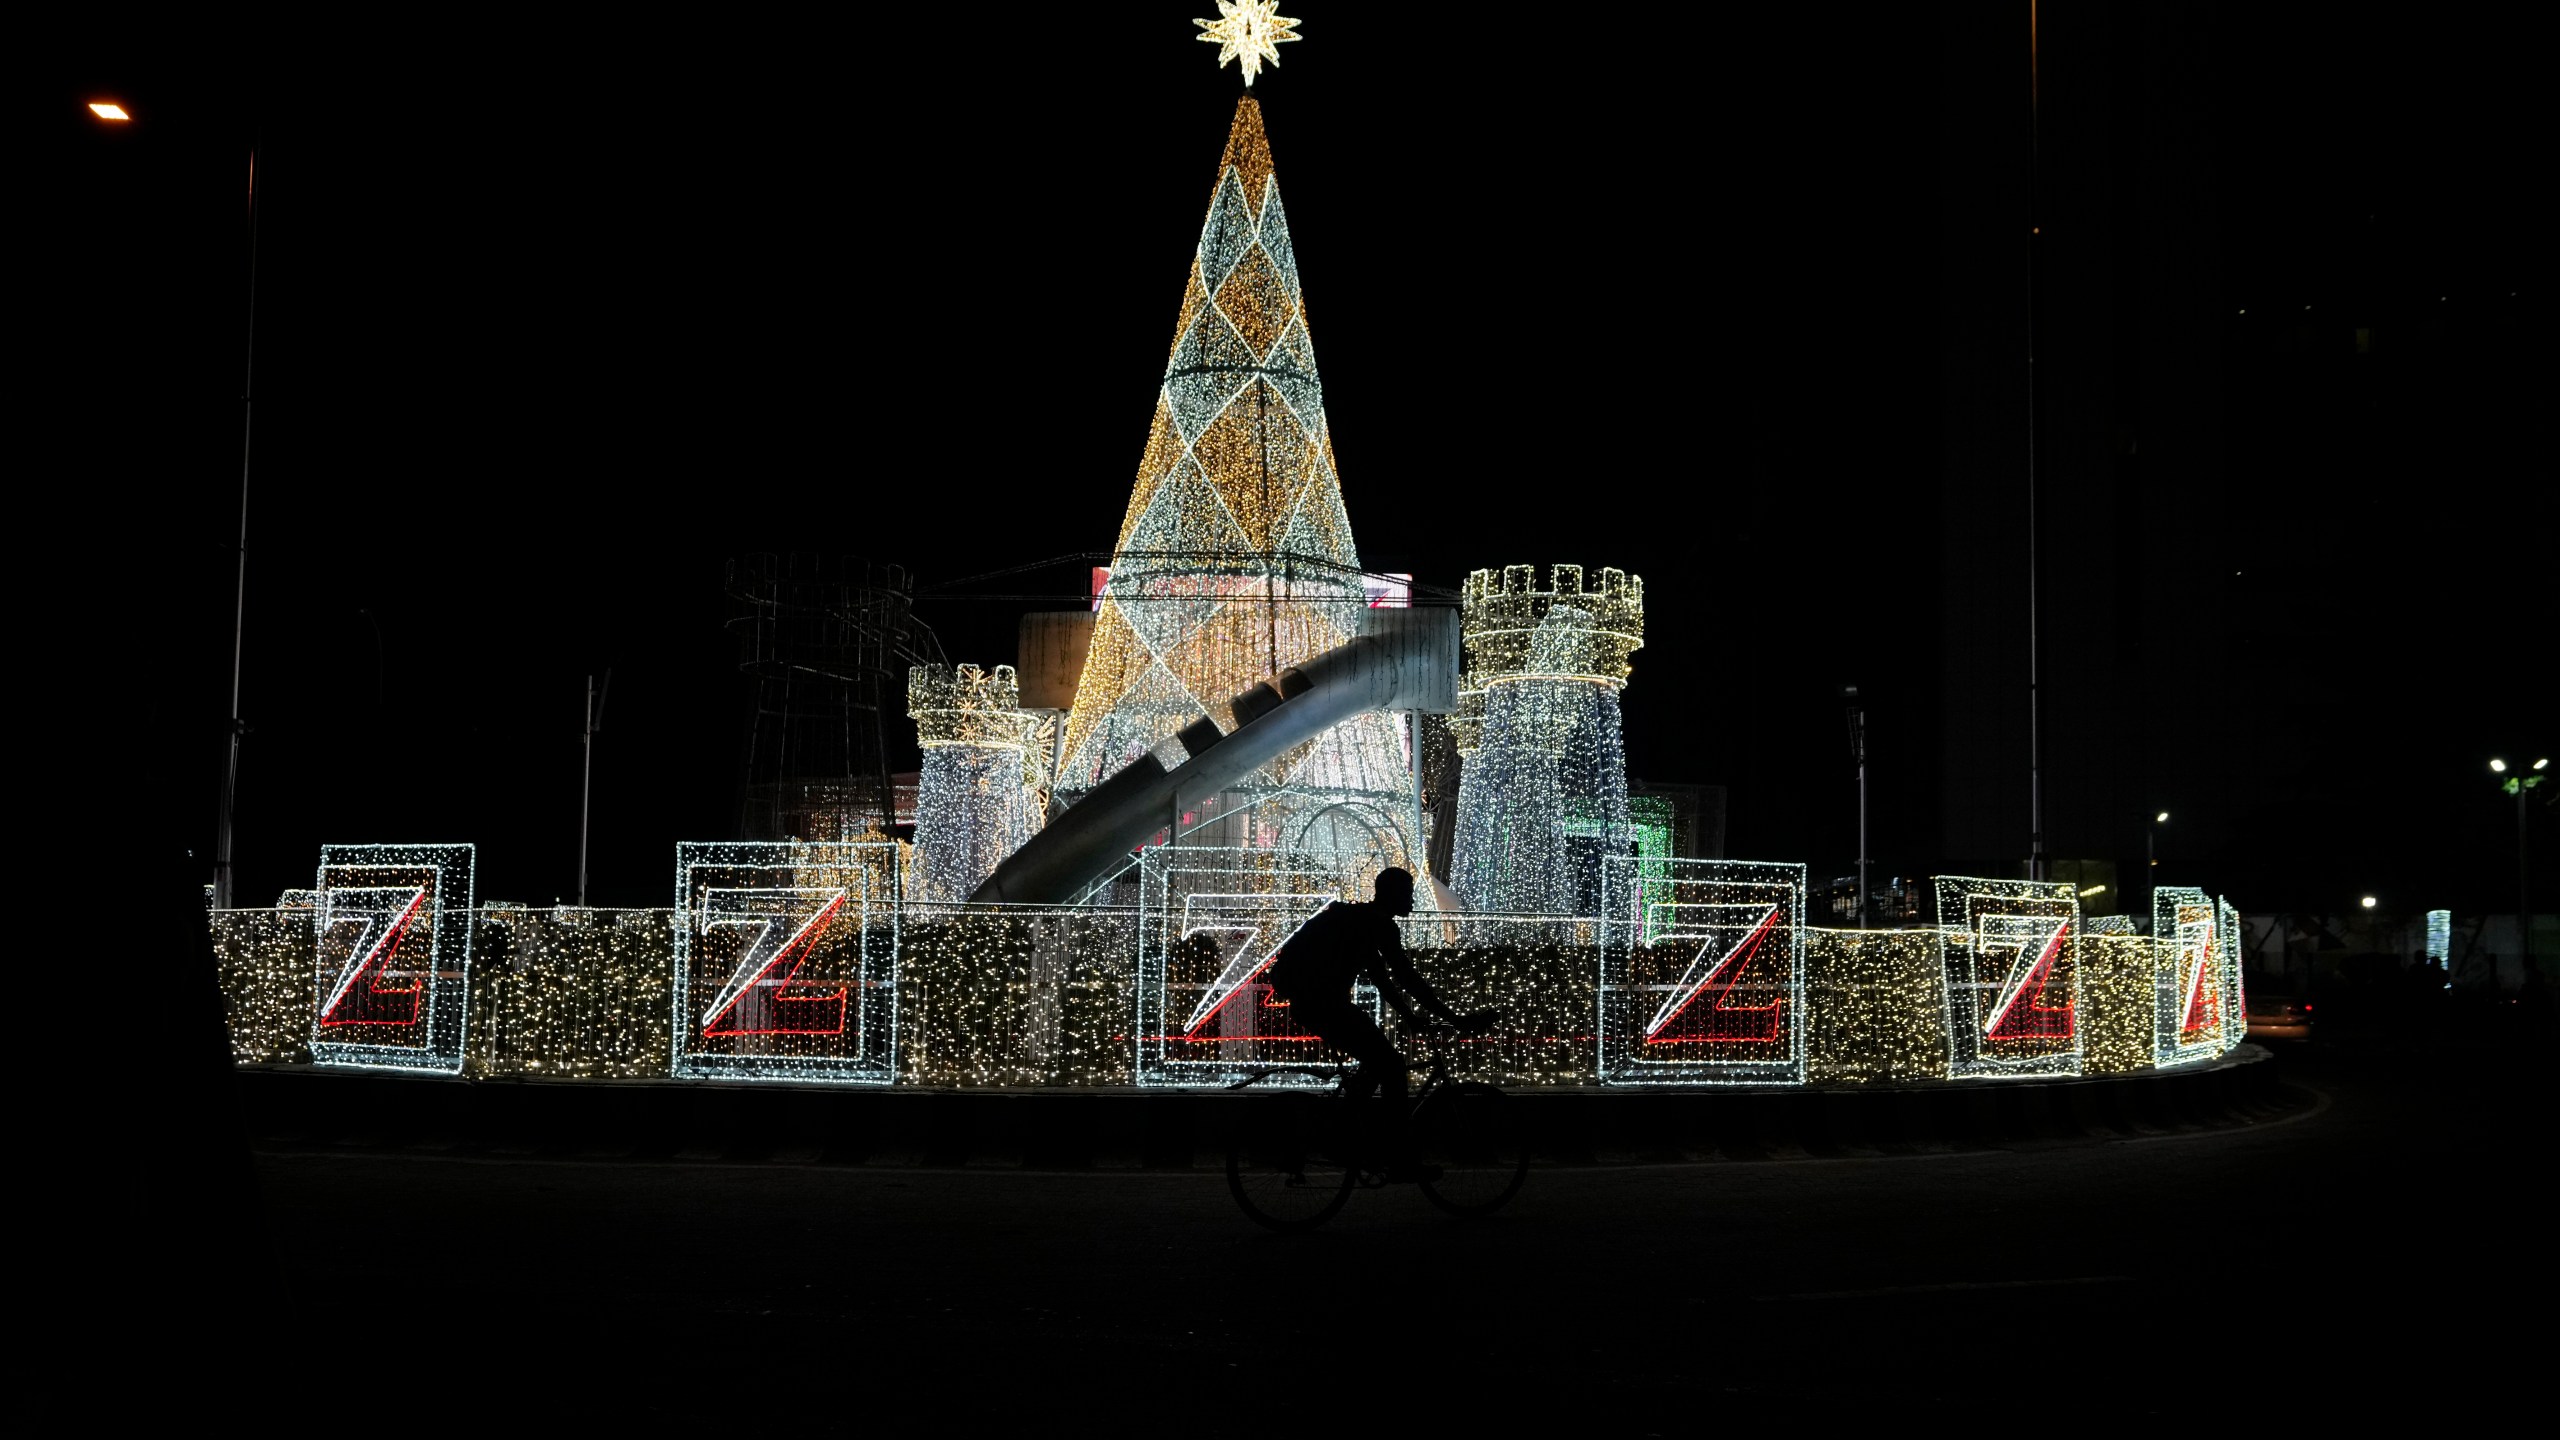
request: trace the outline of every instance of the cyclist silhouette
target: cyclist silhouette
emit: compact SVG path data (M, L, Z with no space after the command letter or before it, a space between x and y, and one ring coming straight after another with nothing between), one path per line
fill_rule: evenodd
M1370 1017L1351 1002L1352 984L1365 974L1406 1026L1418 1024L1416 1010L1461 1029L1481 1028L1492 1012L1460 1017L1441 1001L1407 958L1395 920L1412 913L1415 881L1407 870L1389 867L1377 876L1371 902L1331 902L1284 943L1267 974L1273 993L1290 1005L1297 1026L1350 1055L1359 1067L1344 1083L1344 1096L1355 1104L1381 1092L1392 1102L1407 1095L1407 1062ZM1400 1153L1390 1175L1408 1169Z

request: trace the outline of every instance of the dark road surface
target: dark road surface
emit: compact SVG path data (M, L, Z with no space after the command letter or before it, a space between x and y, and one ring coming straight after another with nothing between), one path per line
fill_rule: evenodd
M261 1154L257 1171L279 1253L341 1252L364 1274L319 1281L299 1262L275 1261L264 1323L301 1329L379 1310L458 1325L460 1365L490 1411L532 1417L589 1406L661 1416L860 1428L864 1416L917 1413L963 1428L1229 1427L1276 1414L1294 1371L1369 1394L1371 1359L1392 1355L1429 1410L1574 1411L1605 1433L1690 1433L1729 1411L1943 1408L1949 1424L1989 1408L2041 1426L2061 1408L2085 1423L2148 1416L2226 1425L2261 1404L2277 1415L2415 1403L2440 1390L2451 1337L2474 1384L2550 1352L2548 1215L2525 1197L2545 1127L2540 1082L2334 1047L2280 1057L2306 1105L2286 1121L2196 1135L1899 1158L1537 1169L1513 1207L1487 1224L1445 1220L1407 1187L1362 1192L1314 1237L1269 1237L1238 1215L1217 1175L518 1161L357 1152Z

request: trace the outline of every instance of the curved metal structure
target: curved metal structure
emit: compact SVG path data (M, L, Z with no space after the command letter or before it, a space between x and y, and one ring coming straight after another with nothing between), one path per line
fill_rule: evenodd
M1114 774L1010 855L968 898L975 903L1056 904L1073 902L1185 809L1197 807L1297 746L1368 710L1447 710L1449 645L1400 644L1391 636L1372 634L1353 639L1236 696L1232 708L1247 722L1225 735L1206 717Z

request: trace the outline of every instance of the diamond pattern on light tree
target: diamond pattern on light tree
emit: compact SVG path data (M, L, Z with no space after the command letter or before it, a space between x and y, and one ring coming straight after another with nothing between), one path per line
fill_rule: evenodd
M1284 209L1275 183L1268 187L1258 237L1288 288L1288 302L1294 306L1299 300L1299 281L1294 262L1294 251L1287 227Z
M1230 172L1217 188L1197 252L1199 277L1204 287L1215 293L1233 266L1241 260L1248 246L1255 243L1258 221L1240 183Z
M1084 790L1204 712L1231 729L1230 698L1275 672L1301 663L1357 634L1362 606L1358 555L1340 492L1301 286L1257 105L1248 97L1239 103L1186 285L1160 394L1069 723L1062 790ZM1330 792L1340 787L1373 799L1383 821L1410 848L1410 785L1395 721L1375 717L1344 726L1268 767L1254 783L1267 791L1290 777ZM1341 795L1310 794L1283 805L1331 803Z
M1163 481L1171 476L1184 459L1185 442L1173 423L1169 402L1160 395L1143 458L1139 481L1133 490L1114 548L1126 548L1128 535L1136 528Z
M1269 254L1257 243L1249 249L1217 290L1215 304L1252 351L1257 361L1268 355L1274 345L1295 321L1289 288Z
M1072 752L1059 780L1061 788L1087 789L1147 751L1167 735L1205 714L1202 704L1160 661L1145 666L1111 709Z

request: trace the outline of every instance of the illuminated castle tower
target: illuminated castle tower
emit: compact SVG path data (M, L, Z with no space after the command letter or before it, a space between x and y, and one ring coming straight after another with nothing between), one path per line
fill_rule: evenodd
M1255 100L1240 99L1181 306L1153 420L1068 720L1058 787L1071 800L1203 716L1234 730L1231 699L1261 680L1355 638L1365 609L1360 566L1341 494L1287 221ZM1412 784L1396 718L1370 713L1291 751L1185 824L1186 843L1371 851L1383 862L1418 868Z
M1042 717L1020 711L1015 671L1006 665L987 673L976 665L912 667L908 682L908 710L917 725L922 754L915 813L913 898L941 902L959 902L1036 829L1044 800L1046 746L1037 742Z
M1616 569L1600 570L1596 588L1586 589L1581 566L1555 565L1550 587L1538 589L1535 566L1471 573L1463 591L1466 673L1452 727L1462 760L1451 884L1469 909L1576 915L1598 914L1601 856L1628 853L1634 834L1630 823L1619 697L1643 634L1643 581Z

